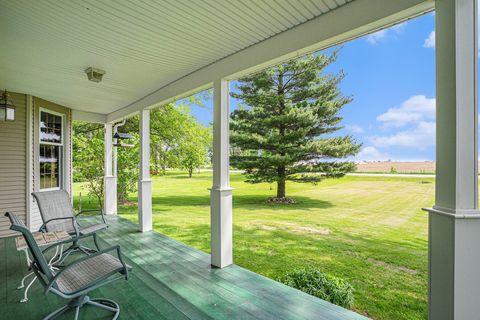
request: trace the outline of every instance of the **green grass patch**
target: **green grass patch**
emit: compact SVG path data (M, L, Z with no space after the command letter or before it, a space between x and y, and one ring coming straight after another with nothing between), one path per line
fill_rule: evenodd
M421 207L432 207L434 200L434 179L430 178L348 176L338 180L327 180L316 185L292 183L287 185L287 196L294 198L297 202L291 205L267 205L264 200L275 194L275 186L267 184L250 185L245 183L242 174L231 173L231 184L233 188L233 236L234 260L236 264L273 279L293 270L312 266L323 272L348 281L355 289L353 310L376 319L425 319L427 315L427 214L421 211ZM153 221L155 230L208 253L210 248L209 203L210 172L197 173L190 180L185 172L168 172L166 176L153 177ZM137 206L131 204L119 207L119 214L137 223ZM81 189L81 184L74 184L76 195ZM130 201L137 202L136 194L131 194ZM96 204L87 200L83 206Z

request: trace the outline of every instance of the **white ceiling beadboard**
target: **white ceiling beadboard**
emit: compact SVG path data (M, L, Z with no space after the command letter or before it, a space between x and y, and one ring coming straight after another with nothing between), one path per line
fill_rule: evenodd
M0 76L0 87L11 91L31 94L78 110L106 114L128 105L161 87L214 62L314 18L353 0L143 0L130 1L96 0L59 1L54 0L0 0L0 37L1 41ZM90 66L107 71L101 83L89 82L83 71Z

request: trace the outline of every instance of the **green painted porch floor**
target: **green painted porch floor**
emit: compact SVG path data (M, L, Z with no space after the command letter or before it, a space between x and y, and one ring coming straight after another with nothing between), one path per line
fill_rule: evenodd
M108 218L110 228L100 233L100 245L105 248L119 243L128 263L134 268L128 281L118 281L92 292L90 297L103 297L115 300L121 307L120 319L346 319L365 319L364 317L259 275L235 265L222 269L211 268L209 254L190 247L156 232L139 233L135 224L122 218L113 216ZM0 239L0 319L41 319L50 312L67 302L51 294L45 297L41 285L36 282L30 290L28 303L19 303L24 291L15 289L27 271L24 254L15 250L13 238ZM108 313L87 307L81 312L81 319L108 319ZM68 313L61 319L73 319L73 313Z

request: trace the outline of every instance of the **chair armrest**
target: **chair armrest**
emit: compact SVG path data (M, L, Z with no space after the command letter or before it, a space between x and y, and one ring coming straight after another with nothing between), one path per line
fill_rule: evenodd
M55 283L60 275L64 274L63 273L79 263L86 260L92 259L102 254L103 254L107 253L111 251L115 251L117 252L117 256L121 264L122 264L126 280L128 277L128 268L124 261L123 260L120 247L119 245L114 245L116 246L113 246L93 254L87 256L83 258L76 260L70 264L60 270L49 282L45 290L45 294L46 293L51 290L52 287Z
M68 219L72 221L72 226L73 226L77 239L80 235L80 233L75 223L75 218L73 217L57 217L59 218L54 218L50 219L43 223L39 229L40 232L46 231L47 224L53 221L63 220L67 220Z
M84 210L80 210L77 214L76 212L76 217L77 217L81 214L87 212L99 212L102 218L104 224L105 223L106 225L106 219L105 221L104 213L103 209L86 209Z

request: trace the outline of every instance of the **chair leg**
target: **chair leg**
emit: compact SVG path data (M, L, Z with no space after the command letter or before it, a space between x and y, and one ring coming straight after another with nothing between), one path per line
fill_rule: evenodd
M74 253L81 252L85 254L85 255L89 255L98 251L81 245L80 246L76 240L70 247L63 252L63 256L59 259L55 261L53 265L56 266L61 266L64 261L69 257L69 255Z
M87 303L87 304L104 309L110 311L114 313L112 320L114 320L118 318L120 312L120 308L118 304L115 301L107 299L99 298L95 298L97 299L90 299Z
M98 251L100 251L100 248L98 244L97 234L95 233L94 232L93 237L94 243Z
M82 252L86 253L87 255L98 252L98 250L89 248L85 246L80 246L77 248L80 248Z
M79 305L80 306L76 306L75 311L75 315L74 320L78 320L80 310L81 306Z
M24 294L23 300L22 298L20 301L22 303L24 303L28 301L28 292L30 288L36 280L37 278L36 274L30 282L25 289Z
M69 256L71 254L75 251L78 251L72 246L68 248L68 249L64 251L63 255L59 260L55 261L54 266L61 266L62 264Z
M77 320L79 319L80 311L81 308L86 305L91 305L92 307L96 307L107 310L113 313L112 320L116 320L120 313L120 308L118 304L112 300L99 298L91 299L87 296L81 296L72 300L66 305L58 309L51 313L46 317L42 320L52 320L63 314L70 309L74 309L75 314L74 319Z
M54 311L48 315L44 318L42 319L45 320L52 320L58 317L63 314L70 309L69 305L66 305Z
M20 286L17 287L18 290L23 289L25 286L25 282L27 279L28 278L33 275L34 275L34 272L31 272L29 273L25 276L22 278Z
M92 253L88 248L81 246L79 246L78 248L78 252L79 251L83 253L88 256L89 255Z

